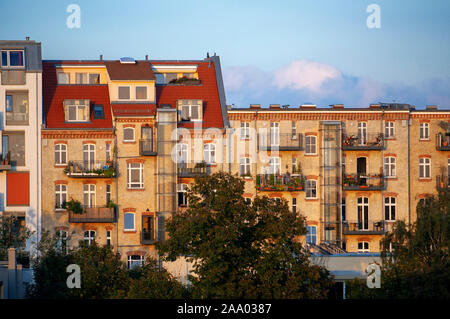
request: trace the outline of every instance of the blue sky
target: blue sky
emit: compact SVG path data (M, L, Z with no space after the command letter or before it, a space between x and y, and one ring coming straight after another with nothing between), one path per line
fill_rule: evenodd
M450 1L444 0L423 1L411 0L318 0L302 1L286 0L280 1L226 0L102 1L0 1L0 39L24 39L26 35L43 43L43 59L91 59L103 54L105 59L115 59L125 55L143 59L147 53L153 59L202 59L208 52L220 54L223 69L228 103L244 107L251 103L297 105L309 101L323 107L333 103L343 103L347 106L366 106L370 103L395 101L423 106L429 104L450 108ZM66 27L67 7L72 2L81 7L81 29L70 29ZM381 10L381 29L369 29L366 24L368 4L377 3Z

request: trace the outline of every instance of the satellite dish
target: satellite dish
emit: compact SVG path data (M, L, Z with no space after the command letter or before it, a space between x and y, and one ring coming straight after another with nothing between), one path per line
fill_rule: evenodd
M121 57L120 59L120 63L125 64L135 64L136 62L134 58L132 57Z

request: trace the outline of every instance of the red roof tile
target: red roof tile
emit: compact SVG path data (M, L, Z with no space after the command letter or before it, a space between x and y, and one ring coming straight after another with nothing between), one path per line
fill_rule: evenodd
M119 61L105 61L108 73L111 80L155 80L155 76L152 70L148 61L138 61L134 64L123 64Z
M154 104L112 104L112 110L114 115L117 116L154 116L155 114L156 105Z

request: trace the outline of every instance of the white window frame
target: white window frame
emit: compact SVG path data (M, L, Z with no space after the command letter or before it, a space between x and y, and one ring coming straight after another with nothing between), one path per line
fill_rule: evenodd
M136 229L135 213L133 212L125 212L124 215L124 225L123 227L124 231L135 231ZM126 228L125 224L125 220L126 216L130 216L130 215L132 216L133 228Z
M96 205L96 184L83 184L83 205L86 207L95 207ZM85 199L87 194L88 202L86 203Z
M108 204L111 200L112 202L112 195L111 188L111 184L106 184L105 187L105 191L106 195L105 193L106 204Z
M307 226L306 243L308 244L312 244L316 245L317 243L317 226L311 225L309 226ZM313 234L308 230L310 229L314 229L314 234ZM313 239L315 240L312 240Z
M126 142L135 142L135 128L133 127L124 127L123 130L123 141ZM130 140L126 139L125 138L125 131L127 130L132 130L133 134L133 139Z
M111 246L112 243L111 230L106 230L106 244L108 247Z
M421 157L423 158L419 158L419 179L430 179L431 177L431 159L426 157ZM429 172L428 173L428 174L425 173Z
M144 178L143 180L144 174L144 170L143 163L127 163L127 188L130 189L143 189L144 187ZM131 179L132 174L130 173L134 170L138 170L139 172L139 181L137 182L132 182ZM132 167L132 164L137 164L140 166L136 167ZM138 184L137 186L133 184Z
M357 248L358 248L358 252L370 252L370 243L366 241L359 241L357 245L358 245ZM362 244L362 248L359 248L359 245ZM367 247L367 248L365 247L366 245Z
M97 145L88 143L83 145L83 165L85 169L90 170L91 170L95 168L96 150L96 146Z
M395 136L395 122L391 121L387 121L386 123L385 121L385 138L388 139L393 139Z
M313 135L306 135L305 138L305 154L308 155L317 155L317 136ZM312 152L312 148L314 148L314 152Z
M296 121L292 121L291 124L291 139L297 139L296 123Z
M278 122L271 122L270 125L270 146L279 146L280 144L280 123Z
M203 102L202 100L194 99L180 99L182 100L178 100L179 106L179 111L181 112L181 116L180 120L183 121L187 121L182 118L182 112L183 106L188 108L188 121L202 121L203 117ZM193 107L197 107L197 110L198 118L192 118L192 117L193 112L192 111Z
M270 157L269 160L269 164L268 171L269 169L269 174L281 174L281 158L279 157Z
M358 140L358 144L359 146L363 146L367 145L368 140L368 136L367 127L368 127L367 122L358 122L358 135L359 139Z
M370 213L369 198L365 196L361 196L357 198L357 216L358 230L368 230L370 221L369 219ZM365 216L366 206L367 208L367 222ZM361 209L361 221L359 218L359 212ZM361 228L359 224L360 223L362 224ZM366 229L365 224L367 224L367 228ZM361 202L359 202L360 200L361 198Z
M111 143L105 143L105 157L106 161L111 161Z
M295 214L297 211L297 199L296 197L292 197L292 210Z
M241 140L245 140L250 138L250 123L248 122L241 122L240 131L240 138Z
M388 178L395 178L396 176L396 157L392 156L386 156L384 159L384 169L385 177Z
M429 140L430 138L430 136L429 123L423 122L424 123L420 123L419 134L419 139L422 140Z
M240 174L241 176L251 174L251 164L250 157L243 157L241 158L240 159Z
M305 198L310 199L317 199L317 180L311 179L309 179L305 181ZM315 196L311 196L313 195L314 192L315 194Z
M384 219L387 221L395 221L396 209L396 197L385 197L384 200ZM386 219L386 208L388 211L389 219Z
M25 68L26 63L25 50L16 49L12 49L10 50L1 50L0 53L0 64L2 68L14 68L21 69ZM10 63L10 53L13 52L20 52L18 51L22 52L23 60L23 65L21 66L11 66ZM7 65L3 65L2 62L2 54L3 52L7 52Z
M187 184L181 183L182 184L177 184L177 197L179 193L183 193L183 200L181 205L185 205L186 206L188 204L187 197L185 193L187 192L188 186ZM178 202L178 197L177 199L177 204Z
M63 165L67 165L67 145L63 143L59 143L54 145L54 158L55 162L54 165L56 166ZM65 154L65 161L63 161L63 154Z
M87 240L88 245L91 245L93 241L94 243L96 239L96 231L94 230L85 230L83 234L83 239L86 243Z
M215 164L216 162L216 147L214 143L208 143L204 145L204 150L203 155L204 161L208 164Z
M177 143L176 146L176 156L177 164L185 163L183 164L185 164L189 162L189 158L188 145L187 143Z
M87 104L66 104L64 103L65 108L64 109L65 113L67 111L70 115L69 108L75 108L76 119L72 120L71 121L70 116L67 116L67 119L64 120L67 122L89 122L90 120L90 102L89 100L85 100L83 101L88 101ZM80 110L81 107L84 107L84 113L83 113L86 117L85 119L81 119L79 118ZM81 100L77 100L75 101L79 101Z
M128 269L131 269L135 267L136 266L143 266L144 262L145 259L143 255L129 255L127 258L127 265ZM139 256L139 259L137 260L132 258L136 256Z
M63 184L55 184L55 209L58 210L64 210L66 209L62 208L65 201L66 203L67 199L67 185Z

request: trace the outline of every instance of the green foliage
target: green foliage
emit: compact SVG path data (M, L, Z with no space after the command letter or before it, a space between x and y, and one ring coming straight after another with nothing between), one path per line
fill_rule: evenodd
M83 212L83 207L80 201L72 199L64 203L64 208L71 211L75 214L82 214Z
M174 216L166 225L170 239L158 244L159 253L168 260L174 261L179 255L188 256L187 260L194 262L194 275L189 278L192 284L193 298L325 298L332 282L326 269L311 265L306 254L297 240L298 236L306 233L303 219L290 211L285 200L280 203L266 197L257 197L251 202L246 202L242 196L244 191L244 181L229 174L221 172L208 176L196 177L195 183L187 192L188 200L190 204L187 210Z
M381 255L383 263L382 269L381 289L372 289L364 288L365 283L353 281L347 291L355 298L408 298L450 298L450 266L448 253L450 238L450 218L449 214L450 202L450 192L446 190L439 193L438 198L429 198L418 204L417 209L417 220L410 228L402 221L398 221L393 228L382 240L383 251Z
M109 201L106 205L107 208L115 208L117 206L113 201Z
M33 232L28 229L28 227L24 227L19 223L21 222L17 217L13 216L2 216L0 222L0 260L7 260L8 252L7 253L8 248L16 248L16 256L23 255L27 240L32 236Z

